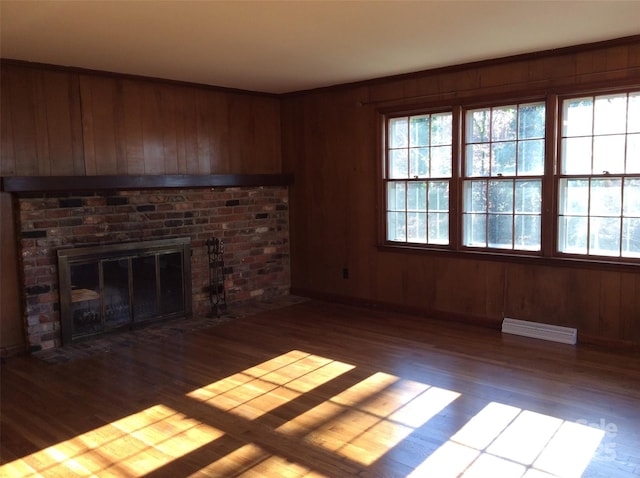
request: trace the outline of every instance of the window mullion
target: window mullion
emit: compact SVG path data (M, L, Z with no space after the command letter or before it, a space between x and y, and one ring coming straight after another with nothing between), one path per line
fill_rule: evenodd
M450 247L456 250L460 250L462 241L460 233L462 225L462 199L461 195L463 190L462 186L463 154L463 150L461 146L463 139L461 107L455 107L452 113L452 173L449 182L449 227Z
M618 252L620 257L622 257L623 252L623 244L624 238L623 231L625 200L625 191L626 181L623 175L621 178L620 195L621 193L620 202L619 227L619 248ZM626 157L626 151L625 154Z
M591 254L592 245L591 242L591 233L592 217L591 213L592 195L592 181L593 179L590 175L587 182L588 186L587 213L587 227L586 248L587 250L586 254L589 255Z
M558 118L561 113L557 95L548 95L546 99L545 148L544 174L542 180L541 228L541 251L543 256L549 257L555 254L557 248L559 229L558 199L557 190L559 186L558 175L560 171L559 159L560 139L559 123Z

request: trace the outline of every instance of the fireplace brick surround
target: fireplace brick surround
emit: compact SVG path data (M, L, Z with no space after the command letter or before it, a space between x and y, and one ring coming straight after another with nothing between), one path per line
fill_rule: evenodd
M89 193L20 193L15 196L17 215L27 341L32 352L60 346L60 302L58 288L57 250L62 248L181 237L191 237L192 304L194 317L203 317L211 312L209 300L209 270L206 240L212 237L222 239L225 248L226 296L230 306L250 299L278 297L289 293L289 226L288 189L282 186L262 186L258 187L159 189L104 191Z

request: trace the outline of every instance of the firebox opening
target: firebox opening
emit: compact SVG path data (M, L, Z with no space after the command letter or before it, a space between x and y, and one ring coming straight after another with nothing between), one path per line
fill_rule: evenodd
M62 344L73 342L120 329L131 329L155 321L191 315L191 295L190 238L180 238L99 246L64 249L58 250L58 265L60 284Z

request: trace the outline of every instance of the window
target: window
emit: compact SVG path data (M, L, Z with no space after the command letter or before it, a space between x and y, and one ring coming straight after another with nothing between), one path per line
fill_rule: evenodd
M385 244L418 248L553 257L578 257L601 261L636 262L640 259L640 91L636 90L559 97L551 92L547 98L496 102L492 104L456 104L445 111L390 112L385 118L383 190L384 194Z
M539 251L541 247L541 221L542 177L544 173L545 129L545 107L544 102L478 109L467 111L465 119L465 153L463 193L463 246L504 249L515 249Z
M562 107L562 131L561 140L558 221L558 251L565 253L619 257L640 257L640 92L610 95L590 96L564 100Z
M387 241L443 245L449 244L449 188L452 175L452 113L443 113L396 117L387 121L387 134L388 142L386 167Z

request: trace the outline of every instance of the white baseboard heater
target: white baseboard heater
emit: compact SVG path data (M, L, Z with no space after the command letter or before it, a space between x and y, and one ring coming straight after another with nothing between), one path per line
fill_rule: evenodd
M576 344L577 340L577 329L534 322L508 318L504 318L502 325L502 332L510 334L523 336L568 344Z

